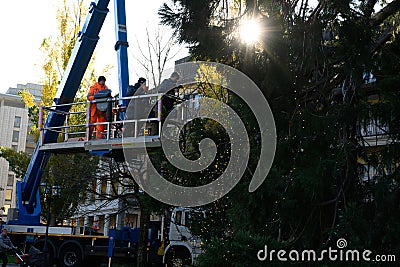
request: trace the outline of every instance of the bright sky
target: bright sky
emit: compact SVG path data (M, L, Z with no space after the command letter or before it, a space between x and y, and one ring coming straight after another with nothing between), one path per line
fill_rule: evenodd
M60 0L10 0L1 2L2 11L0 15L0 33L1 37L0 48L0 93L5 93L9 87L14 87L18 84L35 83L39 83L42 77L41 64L41 53L39 49L43 39L52 35L56 29L56 12L57 4L61 2ZM145 28L154 29L159 21L157 10L165 0L138 1L130 0L126 0L126 4L128 39L130 46L128 50L130 68L135 68L137 64L131 57L132 54L139 53L133 49L137 38L146 44ZM109 10L110 10L100 33L100 39L97 45L96 52L96 61L98 65L106 64L110 64L114 66L111 75L107 77L107 85L114 90L118 90L117 71L117 57L114 47L116 41L114 27L114 1L110 0ZM130 69L130 83L133 84L137 78L136 73ZM174 59L178 59L187 55L187 50L185 49ZM169 67L173 67L173 61L170 61ZM87 5L89 5L92 0L88 0Z

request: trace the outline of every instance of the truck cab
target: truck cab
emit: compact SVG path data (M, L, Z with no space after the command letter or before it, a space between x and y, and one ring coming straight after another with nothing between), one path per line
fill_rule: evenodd
M169 227L169 232L168 237L169 241L169 245L165 248L163 260L164 264L169 267L172 266L183 266L193 264L195 264L198 256L202 253L201 246L202 242L201 242L200 238L192 234L190 230L190 220L192 212L202 212L193 210L195 209L180 207L175 207L172 212L171 219Z

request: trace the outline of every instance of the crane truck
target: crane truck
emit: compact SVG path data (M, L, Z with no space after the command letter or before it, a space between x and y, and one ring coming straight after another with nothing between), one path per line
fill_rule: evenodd
M39 188L44 171L53 149L57 149L57 140L60 132L52 130L65 124L68 114L85 72L99 39L99 34L107 14L110 0L98 0L90 4L89 12L87 16L54 99L53 105L43 126L41 121L42 117L39 118L39 126L41 130L41 136L35 149L25 175L22 180L16 184L16 207L9 210L5 227L8 231L15 243L30 243L41 249L45 249L47 254L47 267L56 264L61 267L99 266L102 258L118 257L134 261L137 256L137 247L139 236L139 228L132 229L127 227L119 229L110 229L108 236L80 234L74 227L42 225L40 221L41 209ZM169 226L169 243L166 247L162 261L168 266L177 266L194 263L200 252L200 240L193 237L185 224L189 211L184 208L175 208L172 212L171 222ZM125 4L125 0L114 0L116 40L115 49L118 57L119 99L120 106L125 106L127 90L129 82L127 50L128 45L127 38ZM79 142L78 147L100 154L109 153L114 147L121 148L121 141L108 139L103 141L94 141ZM158 236L154 233L160 232L160 227L150 227L149 243ZM159 138L149 138L149 145L159 146ZM123 120L123 112L119 115ZM90 260L89 264L84 262Z
M40 148L45 144L56 143L59 135L58 131L45 130L35 149L25 175L22 180L16 184L16 206L8 212L7 224L2 227L7 228L14 241L18 243L23 240L35 242L35 246L43 248L45 241L48 255L48 265L52 267L52 263L57 263L61 266L81 266L84 260L93 256L103 256L108 254L113 256L134 257L136 250L133 240L137 240L138 231L129 229L110 231L108 237L100 236L76 235L74 227L46 227L40 223L41 210L39 188L46 165L52 153ZM99 0L91 3L87 17L80 32L61 82L56 93L53 106L55 112L50 112L44 126L48 128L62 126L80 85L85 72L99 39L99 34L107 14L110 0ZM119 90L119 95L125 97L129 81L127 51L128 47L126 25L125 0L115 0L115 15L116 41L115 48L118 58ZM110 244L113 252L108 252ZM95 262L91 262L90 266L95 266Z
M35 149L25 175L22 180L16 184L16 207L9 210L6 227L15 242L34 240L36 246L43 248L45 242L48 255L48 267L57 262L60 266L81 266L83 261L89 257L98 258L98 256L110 255L116 257L134 257L136 253L136 248L133 241L137 240L137 231L132 229L116 230L111 230L108 237L100 236L76 235L74 227L46 227L40 223L41 208L39 190L41 179L50 156L51 152L41 149L44 144L56 143L59 135L58 131L45 130ZM54 112L50 112L44 125L48 128L62 126L80 85L85 72L99 39L99 34L107 14L110 0L98 0L91 3L88 14L79 35L54 100ZM127 39L125 5L125 0L115 0L115 24L117 40L115 46L118 58L119 90L119 95L125 97L129 81L127 50L128 44ZM112 245L112 252L107 248ZM94 260L90 265L95 267Z

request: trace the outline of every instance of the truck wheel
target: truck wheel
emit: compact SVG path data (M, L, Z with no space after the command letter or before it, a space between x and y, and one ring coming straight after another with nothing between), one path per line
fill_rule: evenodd
M80 249L75 245L68 245L64 247L61 249L59 257L61 267L76 267L81 266L83 260L82 259L82 253Z

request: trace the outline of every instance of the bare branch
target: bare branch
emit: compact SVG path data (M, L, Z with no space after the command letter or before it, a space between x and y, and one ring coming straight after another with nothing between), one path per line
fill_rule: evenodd
M371 26L377 26L390 16L395 14L395 13L399 11L400 7L400 0L394 0L386 6L379 11L379 12L372 16L371 21Z

